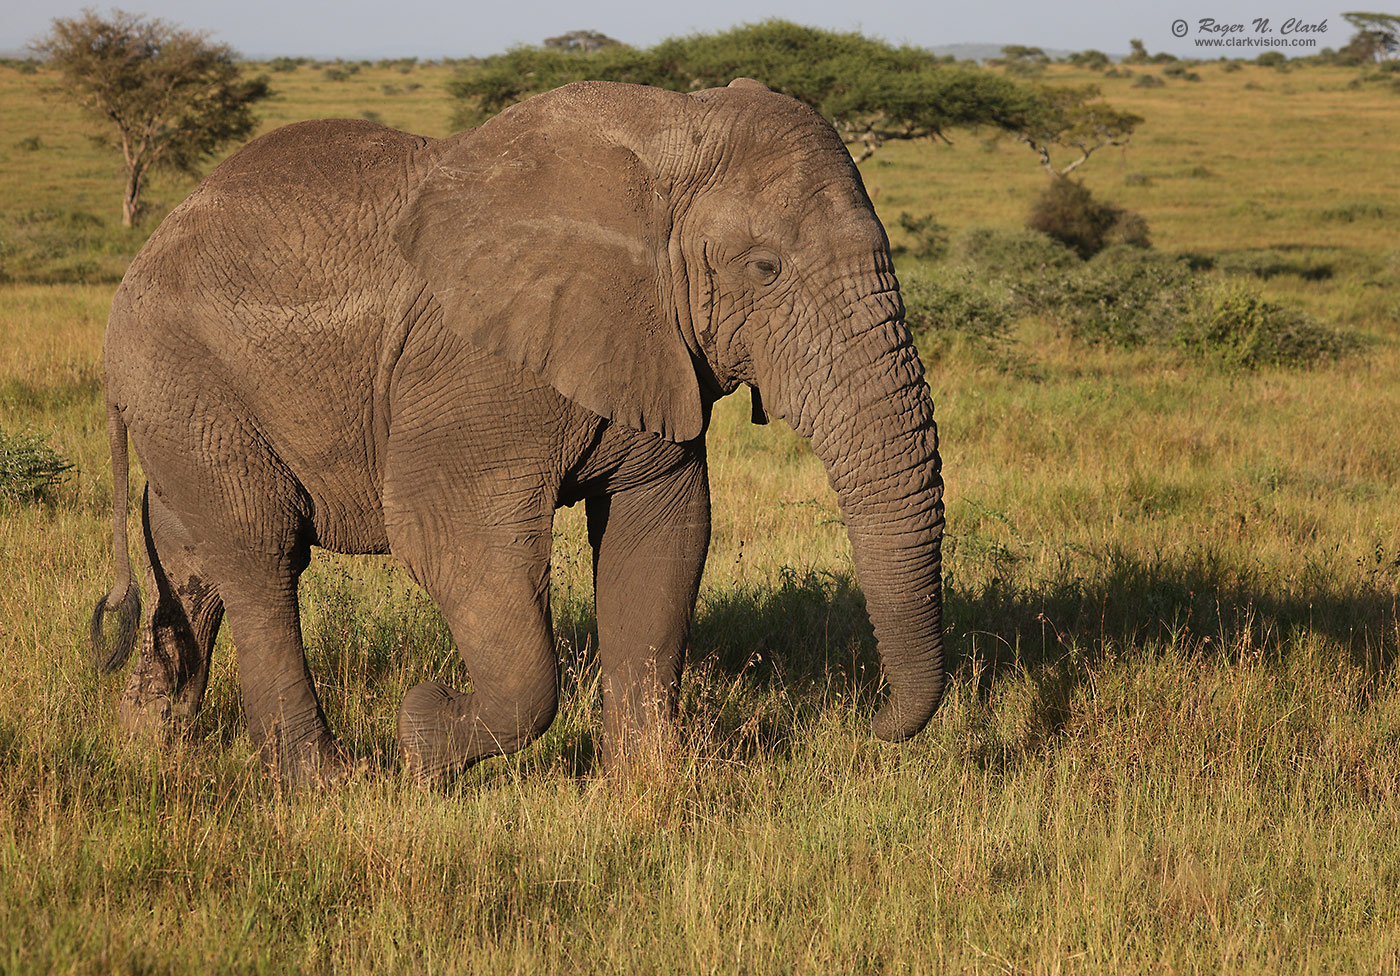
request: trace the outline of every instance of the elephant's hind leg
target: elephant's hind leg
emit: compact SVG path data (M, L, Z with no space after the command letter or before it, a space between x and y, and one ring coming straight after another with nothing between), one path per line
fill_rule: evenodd
M309 560L309 545L302 545L287 553L244 553L234 566L221 572L221 591L226 605L238 663L240 685L250 737L268 766L277 770L284 782L293 787L339 780L349 769L349 759L330 731L305 660L297 595L297 579Z
M120 723L131 732L150 731L164 738L186 730L200 707L206 689L214 644L223 616L223 605L213 581L204 571L197 550L184 525L148 488L143 499L142 520L146 559L147 606L143 623L141 651L120 703Z
M433 681L411 688L401 705L397 732L407 771L420 782L435 782L462 771L483 758L518 751L545 731L555 718L558 699L558 664L549 612L549 566L552 516L545 516L526 526L490 531L464 541L443 540L448 556L431 556L435 571L426 574L408 558L445 615L471 679L472 691L465 694Z

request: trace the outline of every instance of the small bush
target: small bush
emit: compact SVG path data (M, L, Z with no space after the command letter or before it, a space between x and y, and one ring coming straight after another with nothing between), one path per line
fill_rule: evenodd
M913 242L909 247L899 249L917 258L926 259L937 259L943 257L949 249L950 239L947 227L939 222L931 215L916 217L906 212L902 212L897 221L898 226L908 234Z
M1252 276L1264 280L1283 275L1295 275L1307 281L1318 281L1330 279L1334 274L1334 268L1331 263L1318 260L1306 254L1299 254L1271 248L1258 248L1223 252L1216 257L1215 266L1220 270L1231 274Z
M1016 276L1056 269L1066 269L1080 264L1077 255L1055 239L1035 230L1009 230L997 228L974 228L964 233L958 241L957 254L967 263L990 275L1011 275Z
M957 333L992 340L1004 337L1014 313L1014 307L1002 291L978 285L972 275L965 271L945 271L935 274L916 274L902 277L901 293L906 309L906 322L916 334Z
M44 149L44 143L42 139L39 135L31 135L17 141L14 145L18 149L29 152L38 151Z
M54 490L73 465L48 445L43 437L27 430L17 434L10 434L0 428L0 499L23 501L50 501Z
M1088 259L1111 243L1124 243L1144 247L1150 246L1147 223L1140 215L1095 199L1083 184L1065 177L1056 177L1034 203L1026 225L1053 238L1071 249L1082 258Z
M324 80L334 82L342 82L347 81L350 76L350 72L340 67L331 67L324 70L322 76Z
M1374 219L1386 219L1389 215L1387 209L1380 203L1373 201L1349 201L1330 207L1325 208L1319 213L1323 219L1349 223L1359 220Z
M1183 77L1187 72L1186 64L1178 63L1168 64L1163 70L1163 75L1171 77Z
M1072 336L1082 341L1126 347L1170 340L1192 312L1196 298L1197 280L1184 260L1125 245L1106 248L1094 260L1073 273L1023 284L1015 290L1029 308L1058 319Z
M1141 172L1128 173L1124 177L1124 184L1128 186L1151 186L1153 182L1149 175Z
M1278 68L1287 66L1287 58L1281 51L1275 50L1270 50L1261 53L1255 60L1255 63L1261 66Z
M270 71L282 73L292 72L298 69L300 60L288 57L277 57L268 62L268 67Z
M1226 60L1221 63L1221 70L1228 73L1242 71L1242 66L1238 61L1232 60Z
M361 117L366 120L376 124L383 125L382 117L379 112L369 109L361 110Z
M1231 368L1256 368L1267 365L1284 366L1309 366L1356 351L1361 345L1360 337L1334 330L1312 320L1300 310L1268 301L1256 292L1236 286L1222 286L1204 292L1193 315L1183 323L1176 334L1176 343L1191 354L1204 359L1213 359Z
M1163 87L1166 83L1159 77L1152 74L1143 74L1137 78L1132 87L1137 88L1154 88Z

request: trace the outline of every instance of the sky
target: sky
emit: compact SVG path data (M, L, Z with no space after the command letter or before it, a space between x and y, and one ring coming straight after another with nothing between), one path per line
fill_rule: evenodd
M1353 31L1336 7L1323 0L1088 0L1053 3L1042 0L991 0L979 3L932 0L712 0L694 5L654 0L605 0L583 3L554 0L158 0L126 0L118 6L206 32L251 59L281 55L354 59L416 56L422 58L482 56L574 29L594 29L630 44L645 47L667 36L713 31L773 17L833 30L854 30L889 41L931 47L960 43L1022 44L1062 50L1098 49L1111 54L1127 54L1129 38L1141 38L1150 52L1166 51L1186 58L1253 57L1281 36L1285 20L1327 25L1325 32L1292 36L1318 38L1316 49L1343 46ZM2 0L7 10L0 14L0 50L16 51L45 30L52 18L76 15L86 4L105 12L109 6L82 0ZM1271 43L1253 48L1200 48L1193 43L1200 33L1202 18L1244 27L1227 37L1254 37ZM1253 20L1267 17L1272 34L1267 38L1254 29ZM1296 47L1285 53L1313 53Z

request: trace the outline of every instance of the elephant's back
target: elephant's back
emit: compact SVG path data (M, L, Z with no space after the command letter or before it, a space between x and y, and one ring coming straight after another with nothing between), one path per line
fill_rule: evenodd
M406 198L418 156L431 140L359 120L316 120L282 127L254 140L224 161L162 222L127 271L121 288L137 297L153 294L167 301L206 301L216 305L234 291L242 301L267 308L312 303L344 295L347 286L365 287L363 275L349 272L363 261L376 259L387 244L387 227Z

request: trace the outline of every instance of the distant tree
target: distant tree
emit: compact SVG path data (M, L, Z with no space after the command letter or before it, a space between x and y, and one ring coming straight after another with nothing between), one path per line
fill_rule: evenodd
M1093 70L1105 70L1111 63L1111 59L1102 52L1094 49L1090 49L1082 52L1076 52L1069 55L1067 60L1073 65Z
M102 140L120 146L126 166L126 184L122 201L123 225L132 226L141 211L141 196L148 174L157 167L196 174L201 163L225 144L248 137L257 123L250 106L271 94L266 77L243 79L230 47L208 43L203 34L183 31L163 21L115 10L105 19L89 9L80 18L55 18L49 32L29 45L61 74L65 88L91 117L109 124Z
M1362 12L1347 12L1342 15L1357 30L1342 52L1358 63L1386 60L1400 55L1400 15Z
M1099 100L1100 90L1095 84L1080 86L1044 86L1039 90L1037 106L1019 132L1019 138L1039 156L1043 166L1052 177L1064 177L1084 164L1094 152L1105 147L1126 145L1134 129L1145 120L1140 116L1118 110ZM1056 147L1078 153L1077 157L1058 167L1051 159Z
M1135 38L1130 40L1131 53L1123 59L1123 63L1128 64L1144 64L1149 62L1150 58L1144 44L1144 42L1140 39Z
M609 48L577 54L550 48L520 48L489 58L457 75L448 88L459 100L458 125L475 125L514 102L572 81L587 79L648 84L683 92L726 85L737 76L749 76L807 103L829 119L847 142L863 144L862 160L890 139L945 138L948 129L963 126L992 125L1018 131L1036 105L1035 94L1000 74L979 69L947 66L925 49L896 46L855 33L831 32L774 19L717 33L667 39L650 48Z
M1021 45L1006 45L1001 48L1002 60L1007 61L1036 62L1045 63L1050 60L1042 48L1038 47Z
M1003 66L1011 73L1024 76L1042 74L1050 59L1041 48L1022 45L1006 45L1001 48L1001 57L991 62Z
M600 32L589 30L574 30L554 37L546 38L544 42L544 48L587 53L614 47L626 47L623 43Z

